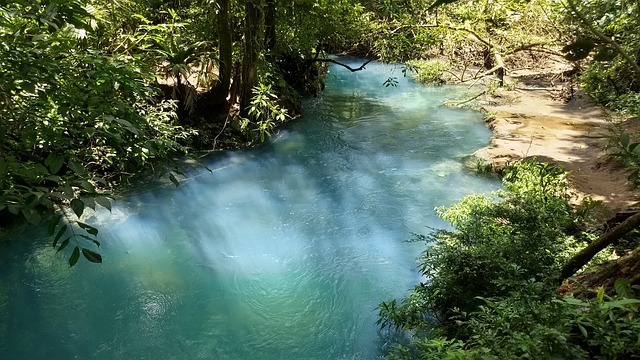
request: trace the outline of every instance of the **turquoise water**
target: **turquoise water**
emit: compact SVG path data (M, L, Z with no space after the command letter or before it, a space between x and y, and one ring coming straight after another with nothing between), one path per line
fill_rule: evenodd
M435 216L434 207L450 204L471 192L488 192L500 186L497 182L473 175L462 167L460 158L489 143L490 132L477 112L442 108L440 104L460 91L456 88L419 86L402 75L398 67L372 63L365 71L354 73L332 66L324 95L306 102L304 116L290 123L267 143L255 149L221 153L204 160L212 172L192 170L178 188L164 183L142 185L136 194L115 202L112 213L100 211L84 220L99 227L104 264L94 265L82 260L70 270L66 262L67 254L55 254L42 229L27 229L4 236L15 240L0 246L0 359L375 359L382 356L388 338L375 324L379 302L404 296L409 288L419 281L415 259L425 244L404 242L414 233L429 233L430 228L447 226ZM398 78L398 87L382 86L390 75Z

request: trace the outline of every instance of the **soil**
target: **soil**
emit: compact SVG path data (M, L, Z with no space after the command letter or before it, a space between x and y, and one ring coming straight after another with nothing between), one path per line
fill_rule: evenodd
M516 84L510 90L500 89L491 95L486 95L480 106L490 114L496 114L488 123L495 133L489 146L476 152L475 156L498 167L520 159L534 157L541 161L558 164L569 171L568 179L577 196L578 202L586 196L604 203L603 218L636 205L639 199L637 190L628 178L628 171L620 166L618 161L607 152L614 125L606 111L592 103L589 98L563 79L562 73L571 68L568 64L558 63L552 70L536 71L521 70L512 72L506 83Z

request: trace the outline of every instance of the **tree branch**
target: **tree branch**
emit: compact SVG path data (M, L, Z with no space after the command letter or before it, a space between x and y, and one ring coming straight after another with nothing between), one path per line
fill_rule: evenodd
M316 62L326 62L336 64L341 66L344 67L352 72L356 72L358 71L365 70L365 66L369 64L369 63L373 61L373 59L368 60L359 67L358 68L354 68L348 65L332 59L326 58L319 58L317 59L312 59L308 61L309 63Z
M611 38L607 36L589 21L584 14L580 13L578 9L573 0L567 0L567 2L571 11L587 28L590 32L601 40L605 43L610 45L616 49L625 60L633 69L636 74L640 76L640 67L629 54L623 49L621 45Z
M585 248L572 257L562 268L560 277L558 280L561 282L572 276L581 268L585 265L598 253L606 247L617 241L629 232L639 226L640 226L640 212L628 217L628 218Z

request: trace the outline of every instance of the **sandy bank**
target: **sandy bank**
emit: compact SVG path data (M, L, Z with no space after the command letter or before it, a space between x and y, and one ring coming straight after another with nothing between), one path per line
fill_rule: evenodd
M497 97L487 95L482 105L484 109L496 117L489 122L494 132L490 146L476 151L476 156L498 166L527 157L535 157L542 161L559 164L569 171L569 181L579 196L589 195L595 200L601 200L611 212L627 209L638 202L637 191L629 180L627 171L619 166L606 152L611 126L604 111L579 94L567 103L553 99L562 89L562 85L556 85L551 81L528 81L531 77L526 73L514 73L513 78L518 79L516 89L511 91L502 90L497 93Z

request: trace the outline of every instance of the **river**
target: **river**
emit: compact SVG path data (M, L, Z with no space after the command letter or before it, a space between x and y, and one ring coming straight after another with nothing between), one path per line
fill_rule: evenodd
M178 188L164 181L138 185L134 193L114 202L111 214L104 209L87 215L85 222L99 226L103 264L97 265L81 260L70 270L66 261L69 254L56 254L42 228L18 229L3 235L11 240L0 244L0 359L262 359L375 359L383 356L387 339L375 324L378 306L381 301L403 297L420 280L415 259L426 244L407 242L414 234L448 226L434 214L434 207L453 203L468 193L497 190L499 182L473 174L462 166L462 158L489 143L490 133L478 112L441 107L442 102L460 93L461 88L421 86L403 75L399 66L370 63L364 71L353 73L339 66L331 66L324 94L305 103L304 115L283 127L275 136L257 148L215 154L203 160L211 172L200 168L189 171ZM383 86L388 77L396 77L397 86ZM344 59L356 68L360 61Z

